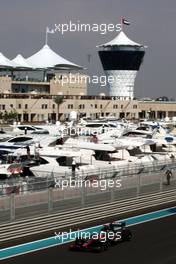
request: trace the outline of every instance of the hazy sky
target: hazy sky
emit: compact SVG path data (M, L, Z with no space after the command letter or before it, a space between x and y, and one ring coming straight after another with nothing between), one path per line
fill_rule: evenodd
M126 26L125 31L130 38L137 42L144 44L148 46L144 60L136 81L135 90L136 97L155 97L163 95L171 97L176 97L175 89L176 77L176 0L77 0L0 0L0 51L9 58L14 58L19 52L25 57L30 56L38 50L44 45L45 37L45 31L46 25L54 29L54 24L65 23L70 21L75 22L80 21L80 23L95 23L118 24L121 16L128 18L131 22L131 26ZM60 33L50 34L48 44L58 53L65 58L88 68L87 73L92 74L103 74L102 67L97 52L96 44L104 43L112 39L116 36L116 32L112 32L102 35L96 32L86 33L76 32L66 32L63 37ZM88 63L87 54L92 54L91 59ZM91 92L95 94L98 91L92 88ZM102 92L104 88L99 88L98 92Z

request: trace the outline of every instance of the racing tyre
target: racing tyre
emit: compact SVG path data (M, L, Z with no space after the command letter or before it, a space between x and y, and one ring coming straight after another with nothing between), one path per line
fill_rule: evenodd
M125 230L122 236L122 241L130 241L132 238L132 234L130 230Z

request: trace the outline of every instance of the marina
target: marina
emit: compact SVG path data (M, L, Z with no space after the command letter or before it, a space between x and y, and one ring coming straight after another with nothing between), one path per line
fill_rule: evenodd
M127 122L115 120L111 121L107 120L75 121L58 125L51 125L52 129L47 130L48 125L38 125L38 130L29 130L34 127L27 125L21 125L15 124L7 129L8 133L7 135L4 128L0 144L1 163L0 170L0 179L1 213L0 221L5 221L16 218L18 219L50 212L54 209L54 212L87 206L98 204L109 201L116 201L147 194L152 194L156 192L163 192L167 190L174 190L176 181L176 153L175 148L176 142L174 123L169 127L162 122L154 122L148 121L137 123ZM68 126L70 132L79 132L76 134L72 133L66 136L63 132ZM80 135L81 128L85 132L84 135ZM113 123L113 127L108 125Z

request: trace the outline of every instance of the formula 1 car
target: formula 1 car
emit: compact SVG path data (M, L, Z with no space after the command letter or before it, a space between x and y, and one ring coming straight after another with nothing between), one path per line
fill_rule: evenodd
M107 250L110 245L108 241L103 240L103 241L99 238L96 239L92 238L88 239L84 239L76 238L75 243L71 245L69 249L72 251L81 251L96 252L98 253Z
M122 223L112 223L104 225L100 231L98 235L99 236L94 237L94 235L87 239L81 238L76 238L75 243L70 246L70 250L75 251L82 251L101 252L107 250L109 247L114 245L118 243L118 242L129 241L132 239L132 234L130 230L126 228L126 223L124 222L120 222Z
M107 233L106 238L107 236L108 242L112 245L118 243L118 242L129 241L132 239L132 232L127 228L126 227L126 223L124 222L118 222L120 223L115 222L113 223L112 223L104 225L102 229L101 228L101 232L105 232Z

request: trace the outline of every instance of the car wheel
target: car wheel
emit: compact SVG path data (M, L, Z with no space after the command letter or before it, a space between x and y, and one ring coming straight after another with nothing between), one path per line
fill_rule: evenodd
M104 247L104 251L108 250L109 246L110 245L106 244L102 247Z
M97 247L95 251L95 252L100 253L104 251L103 247Z
M130 241L132 238L132 234L130 230L126 230L126 231L123 236L122 239L122 241Z

